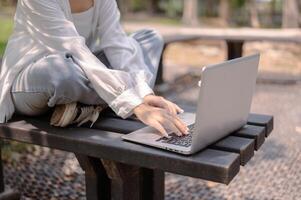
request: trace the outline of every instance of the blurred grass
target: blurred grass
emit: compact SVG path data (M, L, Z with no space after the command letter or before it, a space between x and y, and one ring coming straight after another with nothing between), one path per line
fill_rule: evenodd
M0 18L0 56L1 58L3 54L6 46L7 41L9 37L12 32L13 28L13 20L10 18Z
M150 24L154 23L157 24L166 25L181 26L181 19L179 18L174 18L158 16L154 16L150 17L147 15L143 13L137 13L133 14L127 14L129 15L125 17L123 21L128 22L140 23L145 24L150 23Z
M180 19L174 18L153 18L155 19L150 20L150 22L159 23L163 25L175 25L180 26L181 24L181 23Z

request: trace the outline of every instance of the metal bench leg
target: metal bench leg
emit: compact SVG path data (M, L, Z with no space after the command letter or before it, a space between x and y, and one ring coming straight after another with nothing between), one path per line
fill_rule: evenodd
M101 162L98 158L95 158L79 154L76 154L76 157L81 167L85 172L86 192L86 196L87 200L106 200L110 199L110 179L107 177L106 172Z
M243 46L244 42L242 41L226 41L227 43L228 56L228 60L237 58L242 56L243 52Z
M0 140L0 200L19 200L20 198L20 193L13 190L9 189L5 191L4 176L3 171L2 154L2 140Z
M115 162L107 160L102 160L103 165L106 170L108 176L111 180L111 198L115 200L157 200L164 199L164 173L162 172L152 170L138 167Z

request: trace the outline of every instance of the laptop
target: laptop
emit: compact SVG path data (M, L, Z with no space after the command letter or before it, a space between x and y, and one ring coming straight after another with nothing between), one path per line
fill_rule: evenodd
M250 110L253 95L255 87L260 55L256 54L249 56L243 57L231 60L218 64L207 66L202 69L201 80L199 84L199 94L196 113L185 112L178 115L188 126L190 130L188 135L178 137L175 133L169 132L169 138L163 136L155 129L149 126L137 130L121 137L125 140L148 145L183 154L192 154L202 149L226 136L234 131L239 129L246 124Z

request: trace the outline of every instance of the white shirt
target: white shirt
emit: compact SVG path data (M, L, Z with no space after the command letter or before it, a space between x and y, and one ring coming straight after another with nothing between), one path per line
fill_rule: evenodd
M68 0L19 0L14 20L15 26L13 33L9 39L0 70L0 124L10 119L14 111L14 107L10 93L13 82L20 71L45 55L60 52L68 52L72 54L74 59L83 70L94 88L101 98L105 100L112 109L120 116L125 118L132 114L134 108L143 102L143 97L153 92L149 85L153 79L153 75L145 63L143 58L142 51L137 41L132 38L127 36L120 24L120 14L115 0L94 0L95 11L93 17L93 21L91 25L92 31L87 40L78 34L73 22L70 5ZM103 50L114 70L109 69L94 56L91 52Z
M94 7L93 5L91 8L83 12L76 13L72 13L72 16L75 27L78 33L86 39L88 39L92 31L92 29L91 25L93 21L93 17Z

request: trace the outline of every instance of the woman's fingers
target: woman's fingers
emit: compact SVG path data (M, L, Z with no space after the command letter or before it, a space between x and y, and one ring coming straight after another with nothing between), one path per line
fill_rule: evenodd
M168 102L170 101L164 99L163 97L162 99L162 108L163 108L169 111L170 114L176 114L176 113L174 106L170 103L172 102Z
M168 137L168 135L166 129L168 129L176 134L176 135L181 136L188 133L187 127L185 123L184 123L174 114L173 114L166 109L152 106L144 104L141 104L134 109L134 112L138 119L145 123L146 124L153 127L159 131L163 136Z
M182 136L182 134L186 135L188 134L188 130L187 125L183 122L182 122L180 118L176 116L170 116L169 119L177 128L181 133Z
M156 129L160 132L162 136L167 137L169 137L164 127L158 122L154 120L154 121L151 122L151 126Z
M178 114L179 113L183 113L185 111L177 105L178 104L173 103L175 108Z
M174 103L164 98L164 97L152 95L150 95L145 97L145 103L151 106L158 107L166 110L170 113L174 115L179 114L177 113L182 113L185 111L182 109Z
M177 115L177 111L176 108L172 102L168 101L166 101L169 107L169 110L171 110L170 114L171 113L173 115Z
M166 118L165 119L161 121L162 125L168 129L176 134L176 135L181 136L183 135L179 129L177 127L170 119Z
M172 110L172 114L177 115L175 114L182 113L185 111L179 107L179 106L172 102L168 100L164 100L168 103L169 107L171 107Z
M175 116L175 120L176 122L175 123L179 128L183 134L187 135L188 133L189 135L189 130L186 124L177 116Z

